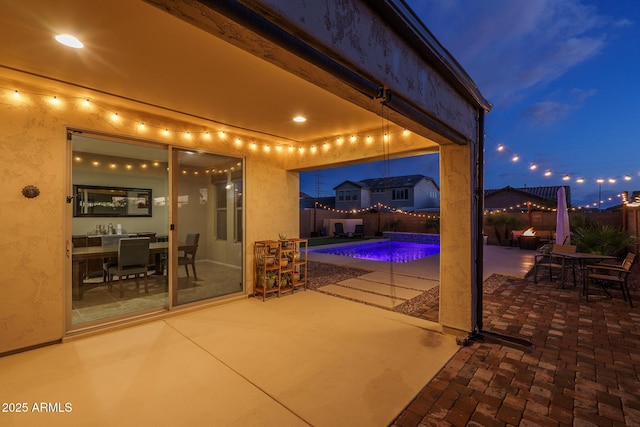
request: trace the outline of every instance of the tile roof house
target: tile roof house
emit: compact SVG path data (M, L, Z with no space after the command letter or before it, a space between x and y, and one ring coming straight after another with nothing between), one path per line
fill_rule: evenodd
M567 199L567 206L571 209L571 195L570 186L547 186L516 188L509 186L499 189L485 189L484 194L484 210L528 211L529 202L532 210L543 210L556 208L557 204L557 192L560 187L564 187Z
M337 209L341 210L364 209L375 206L379 204L408 211L413 211L431 209L438 209L440 205L440 193L439 188L433 178L418 174L399 176L384 178L374 178L357 181L345 181L333 188L336 192L335 204Z

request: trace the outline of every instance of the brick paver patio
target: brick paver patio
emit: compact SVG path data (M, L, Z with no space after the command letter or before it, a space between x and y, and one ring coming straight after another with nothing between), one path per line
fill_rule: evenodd
M640 426L640 289L630 289L636 303L633 309L623 301L619 292L613 290L613 299L608 299L596 288L588 304L579 296L578 289L571 285L561 290L557 282L544 281L535 284L530 280L503 278L504 282L491 293L484 293L484 329L529 340L535 345L531 352L485 341L475 341L460 350L394 422L394 426L620 426ZM431 320L437 320L437 300L416 315Z

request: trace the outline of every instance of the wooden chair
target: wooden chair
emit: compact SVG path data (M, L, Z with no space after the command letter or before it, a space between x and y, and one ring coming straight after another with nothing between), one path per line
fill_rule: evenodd
M358 237L363 238L364 236L364 225L360 224L356 224L358 225L355 225L355 229L353 233L353 237Z
M585 295L588 301L588 288L590 280L600 285L608 296L611 298L611 294L607 290L613 286L619 286L624 300L629 302L630 306L633 307L631 296L628 288L627 281L628 276L636 255L632 253L628 253L623 261L621 265L605 264L598 264L590 266L585 287Z
M554 280L553 271L560 271L556 277L562 279L562 286L566 280L567 270L572 269L574 285L576 280L574 263L569 261L565 258L553 253L576 253L577 249L576 245L565 245L553 244L548 252L544 250L534 256L534 283L538 283L538 269L547 269L549 276L549 280ZM549 244L542 247L545 248L549 248ZM544 270L542 274L544 277Z
M118 276L120 297L124 297L123 282L123 278L127 278L132 275L135 276L136 285L139 290L139 275L144 275L145 293L148 293L148 267L150 247L149 249L150 240L147 236L142 238L123 238L118 241L118 260L116 265L109 266L105 266L108 279L109 290L111 290L114 276Z
M186 244L190 247L185 249L183 255L178 257L178 265L184 265L185 267L187 277L189 277L189 272L188 265L191 265L193 270L194 279L198 281L197 276L195 262L196 253L198 248L199 237L199 233L194 234L190 233L186 235Z

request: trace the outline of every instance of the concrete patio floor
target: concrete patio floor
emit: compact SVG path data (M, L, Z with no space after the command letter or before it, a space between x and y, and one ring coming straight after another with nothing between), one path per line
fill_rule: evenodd
M0 396L3 402L25 403L26 413L0 413L0 425L258 425L379 426L390 425L459 350L454 336L443 334L437 323L314 292L308 291L265 302L254 298L174 316L144 324L0 358ZM518 274L525 269L530 252L497 247L495 257L491 249L485 252L488 270ZM386 270L390 280L401 282L408 277L435 278L432 258L419 265L393 266L393 274ZM50 412L36 412L44 406Z

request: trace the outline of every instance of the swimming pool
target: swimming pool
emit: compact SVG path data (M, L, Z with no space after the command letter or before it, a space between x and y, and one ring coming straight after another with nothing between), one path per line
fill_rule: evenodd
M345 245L323 248L310 248L309 252L328 254L340 256L378 261L400 263L404 263L434 255L439 254L441 247L437 244L423 244L407 242L391 241Z

